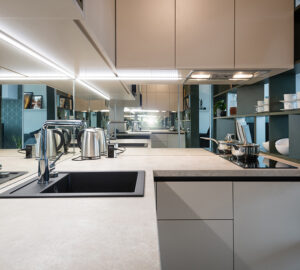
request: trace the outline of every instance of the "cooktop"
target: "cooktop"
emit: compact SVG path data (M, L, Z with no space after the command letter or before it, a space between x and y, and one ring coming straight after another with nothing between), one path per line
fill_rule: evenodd
M250 160L238 159L232 155L230 154L225 154L219 153L218 149L212 148L206 148L206 151L207 150L214 153L227 160L243 168L252 169L250 168L260 169L258 168L267 169L298 169L297 167L281 162L262 156L258 156L257 158Z
M235 164L243 168L251 169L252 168L260 168L269 169L267 168L274 169L297 169L297 167L292 166L288 164L277 161L263 156L259 156L254 160L247 161L238 159L231 155L219 155L223 158L230 161Z

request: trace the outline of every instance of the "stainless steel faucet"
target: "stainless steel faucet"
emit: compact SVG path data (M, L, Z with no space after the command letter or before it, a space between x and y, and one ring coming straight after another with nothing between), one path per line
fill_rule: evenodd
M62 156L62 154L58 156L58 157L54 162L49 165L49 160L47 156L47 128L51 126L74 126L85 127L85 122L81 120L47 120L43 125L41 129L41 133L40 140L41 147L39 163L38 170L38 183L48 183L49 181L50 175L50 171L54 169L56 161Z
M113 121L108 121L107 126L108 144L109 142L110 144L110 139L116 140L117 136L116 135L116 127L114 127L114 134L112 137L110 134L110 129L111 125L119 124L123 124L128 122L126 121L115 121L111 120Z

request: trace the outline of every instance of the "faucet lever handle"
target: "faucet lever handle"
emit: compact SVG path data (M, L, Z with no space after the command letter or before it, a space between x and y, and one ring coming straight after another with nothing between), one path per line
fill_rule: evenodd
M55 169L55 165L56 163L61 157L64 153L62 153L64 152L60 153L58 157L49 165L50 169L50 170L54 170Z

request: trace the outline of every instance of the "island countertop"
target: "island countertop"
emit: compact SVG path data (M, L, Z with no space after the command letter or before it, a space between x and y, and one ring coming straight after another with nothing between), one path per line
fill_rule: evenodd
M122 171L141 170L145 171L145 197L117 198L70 198L0 199L0 205L1 220L0 225L0 269L119 269L160 269L160 261L154 186L154 176L236 176L257 175L282 176L293 175L300 176L300 170L277 169L243 169L203 149L168 149L130 148L122 155L115 159L102 158L98 160L75 162L71 160L72 155L67 156L64 160L57 164L57 171ZM18 168L18 162L24 164L19 157L2 158L4 154L0 152L1 161L6 168ZM25 161L29 172L37 171L37 161ZM26 179L7 185L0 186L0 193Z

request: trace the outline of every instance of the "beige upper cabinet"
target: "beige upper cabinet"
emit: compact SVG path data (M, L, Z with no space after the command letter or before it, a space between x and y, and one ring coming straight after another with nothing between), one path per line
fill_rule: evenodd
M207 69L234 68L234 0L176 0L176 68L196 68Z
M175 68L175 0L116 0L116 64L117 68Z
M236 68L292 68L294 60L294 40L293 42L294 30L293 26L294 20L294 0L235 0L235 64Z
M161 85L150 84L141 86L142 100L142 108L151 110L172 111L177 111L178 103L178 86L174 84L168 84ZM179 101L180 99L180 111L183 107L183 89L180 85Z

